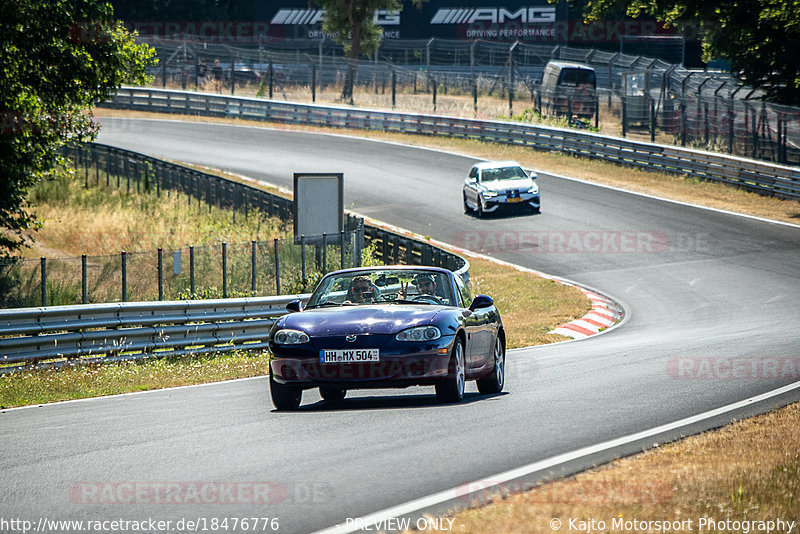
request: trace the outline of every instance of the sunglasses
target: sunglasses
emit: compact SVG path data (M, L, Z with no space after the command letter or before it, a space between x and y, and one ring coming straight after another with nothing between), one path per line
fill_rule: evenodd
M369 286L365 286L367 287L354 287L354 292L361 293L366 293L371 292L372 288Z

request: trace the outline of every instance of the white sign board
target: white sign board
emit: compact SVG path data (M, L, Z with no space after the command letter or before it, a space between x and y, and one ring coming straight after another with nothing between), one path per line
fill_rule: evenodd
M320 241L323 233L327 234L329 244L338 239L339 233L343 228L344 213L343 204L343 173L294 173L294 231L295 241L299 241L301 236L305 236L308 242Z

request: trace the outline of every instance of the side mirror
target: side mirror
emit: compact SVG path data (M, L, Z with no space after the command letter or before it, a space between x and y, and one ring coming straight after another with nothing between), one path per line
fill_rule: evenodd
M286 310L291 313L296 312L300 312L302 309L301 301L299 299L295 299L297 300L290 301L285 307Z
M465 181L468 185L477 183L477 178L473 177L468 177Z
M474 311L478 309L487 308L493 306L493 299L486 295L477 295L472 302L469 307L470 310Z

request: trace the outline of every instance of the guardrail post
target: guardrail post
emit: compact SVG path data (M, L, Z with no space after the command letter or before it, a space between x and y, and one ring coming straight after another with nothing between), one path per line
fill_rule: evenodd
M227 276L227 243L222 241L222 274L223 294L223 298L227 298L228 294L227 287L228 283Z
M432 83L433 108L433 111L436 112L437 106L437 82L435 78L429 75L429 79L431 79Z
M121 251L121 261L122 293L122 302L127 302L127 256L126 251Z
M41 302L43 307L47 305L47 277L46 260L45 256L40 258L41 280Z
M86 254L81 255L82 277L82 304L86 304L88 299L87 298L87 280L88 276L87 275L87 258Z
M190 263L190 292L193 297L195 293L195 260L194 247L190 245L189 249Z
M276 290L276 294L279 295L281 294L280 269L279 250L279 239L275 237L274 242L274 246L275 268Z
M251 292L254 297L256 293L256 287L257 265L256 261L257 247L257 243L254 239L251 242Z
M158 274L158 300L161 301L163 300L163 252L162 248L158 248L157 252L158 260L158 268L157 266Z

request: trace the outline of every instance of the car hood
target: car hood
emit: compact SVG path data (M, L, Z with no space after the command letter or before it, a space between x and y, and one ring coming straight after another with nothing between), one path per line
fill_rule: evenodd
M483 182L480 185L489 190L501 192L516 190L526 191L534 185L533 179L520 179L518 180L507 180Z
M406 328L430 324L442 306L428 305L419 305L380 304L372 305L345 306L313 309L282 316L278 323L278 327L300 330L311 336L332 336L352 334L394 334Z

